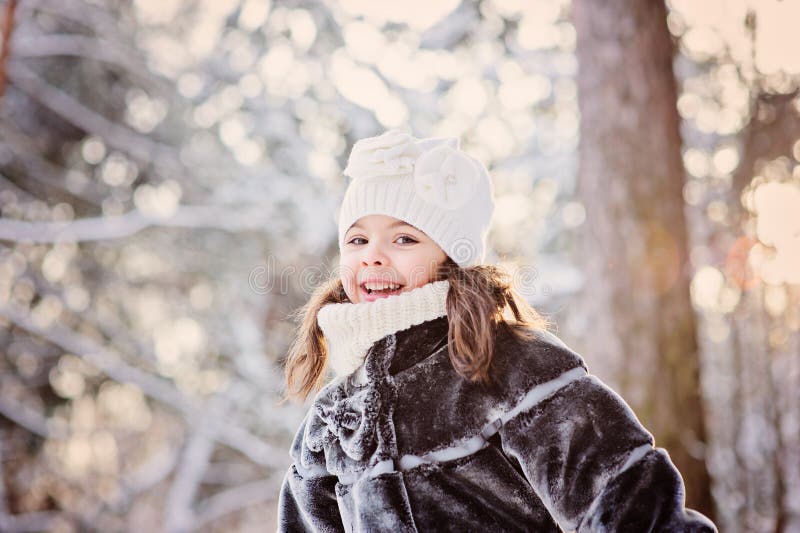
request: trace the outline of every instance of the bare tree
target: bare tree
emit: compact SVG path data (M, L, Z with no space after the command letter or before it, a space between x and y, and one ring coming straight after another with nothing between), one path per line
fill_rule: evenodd
M595 370L616 386L656 438L656 444L667 449L686 481L687 505L713 517L709 477L703 455L706 440L703 401L700 393L698 344L689 288L691 277L682 191L684 182L675 83L672 65L673 49L663 2L607 1L577 0L572 5L577 37L579 107L581 112L579 163L579 196L586 207L587 221L582 250L587 277L584 300L593 326L591 343L587 343L587 356L610 362L610 367Z

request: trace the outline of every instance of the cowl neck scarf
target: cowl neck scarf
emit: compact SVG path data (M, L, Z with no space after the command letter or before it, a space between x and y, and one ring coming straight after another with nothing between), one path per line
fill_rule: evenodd
M361 366L370 347L378 340L386 336L436 318L446 315L446 300L449 289L449 281L442 280L429 283L406 292L369 302L355 303L334 303L323 306L318 312L317 321L326 339L328 354L328 362L337 377L349 375Z

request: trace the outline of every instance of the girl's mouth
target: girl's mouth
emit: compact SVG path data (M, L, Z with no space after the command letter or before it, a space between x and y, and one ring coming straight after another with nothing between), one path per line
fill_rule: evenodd
M385 284L383 288L378 289L377 286L369 283L367 284L363 284L359 286L361 291L362 296L365 301L372 301L401 293L404 286L399 284L395 284L387 286Z

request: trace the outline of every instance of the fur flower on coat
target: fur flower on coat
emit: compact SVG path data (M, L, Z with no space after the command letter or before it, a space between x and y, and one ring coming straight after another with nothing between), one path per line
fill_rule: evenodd
M335 379L319 392L298 431L291 449L292 462L280 492L278 530L288 532L390 531L395 532L438 531L716 532L714 524L701 514L684 507L684 482L664 449L654 447L654 440L621 397L588 372L583 359L549 332L538 332L536 340L522 341L499 329L491 372L494 386L469 382L456 373L448 357L446 315L390 334L375 342L367 352L363 372Z

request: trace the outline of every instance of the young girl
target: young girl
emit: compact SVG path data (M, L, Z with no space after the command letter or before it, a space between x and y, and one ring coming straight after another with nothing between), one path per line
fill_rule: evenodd
M457 139L416 139L397 130L356 142L344 173L352 178L339 214L340 269L327 286L317 291L301 311L305 315L285 368L289 394L301 399L318 390L291 448L292 463L279 496L279 531L670 531L715 532L715 525L704 516L684 507L684 482L664 449L654 447L654 439L619 396L587 371L584 360L546 329L548 322L513 292L507 273L481 263L486 233L493 210L491 178L481 164L459 150ZM328 368L337 376L326 384Z

